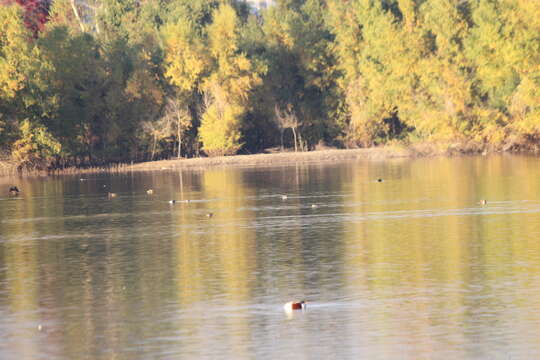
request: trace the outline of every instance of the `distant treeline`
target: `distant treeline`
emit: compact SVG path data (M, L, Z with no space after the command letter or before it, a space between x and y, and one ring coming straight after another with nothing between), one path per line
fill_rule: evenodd
M532 148L540 143L540 1L522 0L281 0L266 10L254 11L245 1L223 0L0 0L0 153L26 167L48 167L178 157L260 152L270 147L310 150L322 144L339 147L365 147L397 141L403 143L428 142L459 143L478 149Z

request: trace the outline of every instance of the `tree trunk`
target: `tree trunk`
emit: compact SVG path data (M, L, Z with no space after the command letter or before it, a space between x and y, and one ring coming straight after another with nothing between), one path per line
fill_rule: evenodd
M151 155L151 159L149 160L153 161L155 153L156 143L157 140L156 139L157 137L155 133L154 135L154 139L152 149Z
M180 159L181 157L181 153L182 139L183 138L179 137L178 145L178 149L177 158Z
M284 148L283 139L284 131L285 130L281 128L280 131L281 147L281 152L283 152Z
M297 148L297 138L296 131L295 127L293 127L291 128L293 132L294 142L295 151L296 153L298 149Z
M182 143L180 119L178 119L177 128L178 147L178 151L177 156L178 160L181 156L181 147Z
M98 7L96 6L94 9L94 13L95 25L96 33L99 34L100 34L99 21ZM101 8L102 5L98 6Z
M301 132L298 132L298 146L300 151L302 152L306 151L305 145L301 135Z
M70 0L71 6L75 16L80 26L82 32L86 32L85 31L84 25L81 19L75 3L75 0Z

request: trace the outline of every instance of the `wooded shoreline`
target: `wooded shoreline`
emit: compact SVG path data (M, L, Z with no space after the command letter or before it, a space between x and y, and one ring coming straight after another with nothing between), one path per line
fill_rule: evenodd
M272 147L308 151L326 148L362 148L430 143L465 144L450 148L450 153L496 151L538 151L540 147L540 20L540 2L517 0L461 1L437 0L279 0L266 9L255 10L245 0L151 0L142 2L130 0L94 1L90 9L70 0L2 1L0 5L0 159L7 159L28 170L94 166L123 170L132 162L181 157L192 158L208 155L208 164L221 163L217 156L261 153Z

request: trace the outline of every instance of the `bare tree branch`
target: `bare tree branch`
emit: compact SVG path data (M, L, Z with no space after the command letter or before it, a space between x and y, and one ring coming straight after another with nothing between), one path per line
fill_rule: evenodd
M85 32L85 28L78 11L77 6L75 2L75 0L70 0L70 3L74 14L80 26L82 32Z
M299 141L297 138L297 134L298 128L301 124L296 115L291 104L287 105L286 109L281 109L279 105L275 104L274 111L275 115L273 119L274 122L277 126L280 131L281 135L281 147L283 151L283 134L285 129L290 128L293 132L295 152L299 151L298 150Z

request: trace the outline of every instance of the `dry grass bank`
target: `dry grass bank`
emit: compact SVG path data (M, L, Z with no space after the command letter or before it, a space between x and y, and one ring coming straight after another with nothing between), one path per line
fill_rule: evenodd
M135 164L130 168L135 171L178 169L202 169L212 167L237 166L248 167L280 165L292 163L304 163L366 159L381 159L401 157L409 157L414 156L412 152L404 148L396 148L386 147L382 148L359 149L337 150L325 150L305 152L290 152L266 154L241 155L201 158L164 160Z
M17 167L15 163L7 160L0 160L0 176L5 176L16 175L17 173Z
M237 166L246 167L267 166L300 163L332 162L358 160L381 160L393 158L408 158L441 155L452 155L465 153L461 150L453 151L447 146L438 146L431 144L421 144L410 147L396 145L363 149L334 149L305 152L289 152L277 153L198 158L164 160L130 164L114 164L106 167L70 168L52 171L47 174L78 174L102 172L120 173L131 171L138 171L196 169L203 169L213 167L220 167ZM15 164L6 162L0 162L0 176L16 175L17 171ZM42 175L48 172L31 171L22 175Z
M422 143L407 147L399 144L363 149L333 149L304 152L288 152L265 154L241 155L204 158L179 159L155 161L135 164L129 168L134 171L140 171L155 170L204 168L224 166L238 166L247 167L280 165L292 163L306 163L360 160L381 160L393 158L410 158L434 156L450 156L477 153L482 152L477 149L454 144L445 144Z

